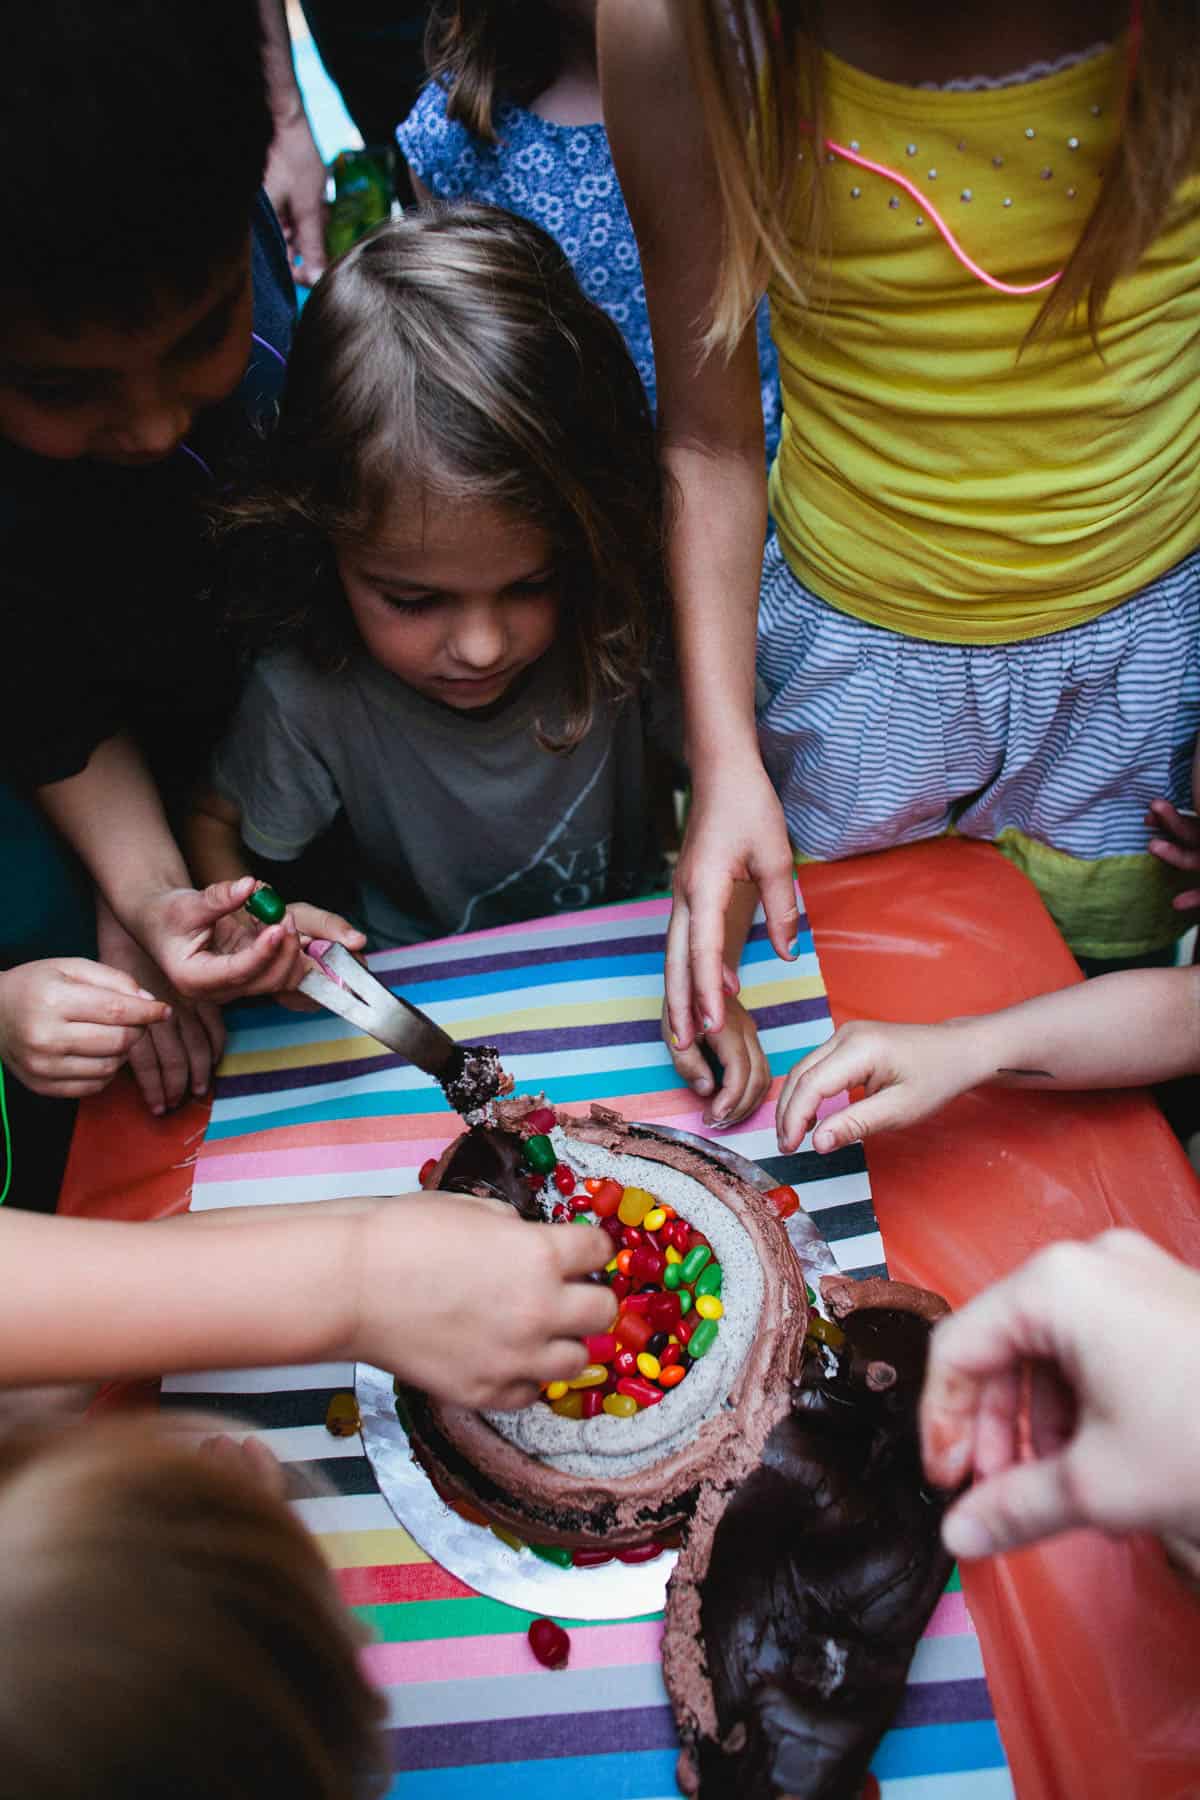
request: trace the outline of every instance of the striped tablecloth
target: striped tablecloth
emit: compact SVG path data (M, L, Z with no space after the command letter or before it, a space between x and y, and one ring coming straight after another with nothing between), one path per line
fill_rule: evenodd
M660 1616L594 1625L571 1623L571 1667L550 1676L533 1662L524 1637L530 1616L475 1594L428 1559L390 1513L358 1439L333 1439L322 1424L329 1397L354 1385L350 1364L173 1377L164 1388L190 1405L230 1411L250 1421L282 1461L316 1466L332 1492L296 1503L339 1573L345 1598L376 1635L367 1662L388 1698L399 1800L654 1800L674 1796L676 1740L659 1667ZM372 968L461 1039L495 1042L521 1091L543 1091L554 1103L583 1106L598 1099L634 1119L704 1131L695 1099L677 1080L658 1034L666 902L647 900L414 947L372 958ZM458 1125L436 1086L337 1019L255 1004L233 1010L228 1048L194 1177L193 1209L408 1191L424 1159L439 1152ZM872 1765L884 1800L1003 1800L1013 1792L986 1687L979 1648L955 1577L918 1648L905 1700ZM883 1273L883 1254L861 1151L778 1157L769 1102L723 1141L799 1188L845 1271ZM781 964L756 925L742 962L743 995L755 1014L775 1078L832 1031L819 966L802 921L799 961Z

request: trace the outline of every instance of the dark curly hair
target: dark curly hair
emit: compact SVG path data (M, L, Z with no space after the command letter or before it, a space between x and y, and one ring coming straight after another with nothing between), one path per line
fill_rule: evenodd
M597 703L630 693L645 670L664 612L663 505L654 431L641 383L616 325L584 296L558 244L538 227L495 208L466 204L408 215L361 240L319 283L300 318L277 428L265 445L261 477L223 509L221 524L236 623L245 645L255 651L291 642L319 669L340 667L359 643L335 570L334 546L369 542L400 487L416 505L462 501L494 505L545 531L554 547L561 594L559 632L567 675L564 726L558 735L539 734L548 748L570 749L589 729Z

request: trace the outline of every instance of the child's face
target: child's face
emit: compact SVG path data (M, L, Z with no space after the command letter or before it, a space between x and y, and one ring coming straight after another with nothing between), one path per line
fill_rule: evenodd
M180 445L198 411L231 394L244 372L250 347L252 295L248 242L245 254L221 267L198 300L164 308L151 324L133 331L99 324L86 325L64 337L29 319L5 327L0 353L0 436L37 455L58 460L88 459L131 467L164 459Z
M544 531L484 503L407 508L395 506L371 546L339 549L337 563L345 594L367 651L377 663L427 697L455 709L467 711L496 703L518 675L543 656L555 637L558 603L557 573L551 542Z

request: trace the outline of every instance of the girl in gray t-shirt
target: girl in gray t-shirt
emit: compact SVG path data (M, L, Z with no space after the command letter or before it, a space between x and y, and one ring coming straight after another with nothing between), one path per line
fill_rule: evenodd
M246 854L289 865L341 818L353 845L353 946L391 944L496 925L628 896L662 879L649 798L648 669L662 623L661 498L652 427L639 379L615 325L583 295L561 251L538 227L486 207L408 216L357 245L316 288L299 325L282 408L258 482L228 507L224 525L237 616L258 658L189 830L195 873L204 881L246 870ZM301 905L292 909L299 930L329 936L328 919Z

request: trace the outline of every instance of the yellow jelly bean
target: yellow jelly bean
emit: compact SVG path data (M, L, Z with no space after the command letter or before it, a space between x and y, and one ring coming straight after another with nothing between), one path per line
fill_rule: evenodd
M675 1334L669 1334L668 1341L668 1345L677 1345L680 1341Z
M695 1310L703 1319L718 1320L724 1315L724 1309L722 1301L714 1295L700 1295L695 1302Z
M633 1227L640 1226L646 1215L655 1204L654 1197L646 1190L635 1187L625 1187L618 1208L618 1217L623 1224Z
M624 1418L633 1416L638 1410L637 1402L632 1396L618 1393L613 1393L605 1396L602 1403L604 1411L612 1416Z
M544 1391L548 1400L552 1402L561 1398L568 1393L568 1383L562 1379L546 1384Z
M642 1227L649 1232L657 1231L666 1221L667 1214L660 1206L656 1206L646 1213L642 1222Z
M651 1380L656 1380L661 1372L661 1366L658 1358L648 1352L643 1352L638 1355L636 1359L637 1368L641 1375Z
M552 1401L551 1408L558 1416L576 1420L581 1419L583 1415L583 1394L579 1392L568 1392L565 1396Z
M504 1528L492 1524L489 1528L496 1537L518 1553L522 1553L526 1547L523 1541L513 1533Z
M581 1389L601 1385L609 1378L609 1371L603 1364L587 1364L580 1373L566 1385L571 1389Z
M845 1341L845 1335L837 1324L828 1320L814 1311L810 1311L806 1331L806 1338L810 1341L819 1342L834 1350L841 1348Z
M612 1275L618 1271L618 1264L615 1255L605 1266L605 1272Z
M667 1264L677 1264L683 1261L682 1254L673 1246L666 1248L665 1259Z

